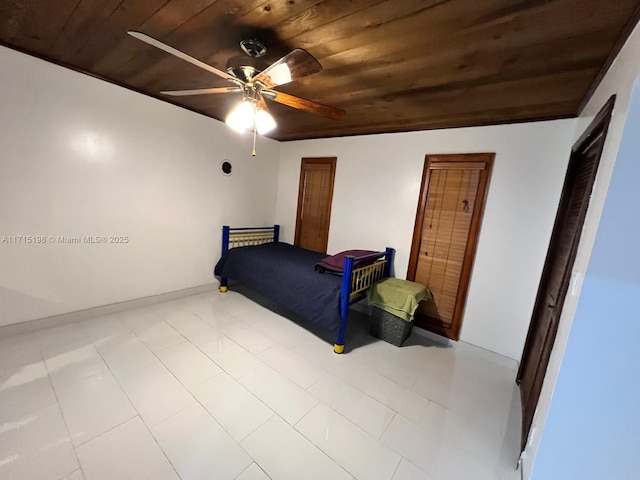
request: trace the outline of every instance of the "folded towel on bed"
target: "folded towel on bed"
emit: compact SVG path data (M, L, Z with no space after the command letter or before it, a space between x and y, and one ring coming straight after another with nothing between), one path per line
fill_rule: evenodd
M346 256L356 257L354 263L354 267L359 267L374 263L378 259L374 258L370 258L359 260L357 260L357 257L361 257L377 253L376 251L363 250L347 250L331 256L326 257L315 265L315 270L321 273L329 272L330 273L343 273L344 265L344 260Z

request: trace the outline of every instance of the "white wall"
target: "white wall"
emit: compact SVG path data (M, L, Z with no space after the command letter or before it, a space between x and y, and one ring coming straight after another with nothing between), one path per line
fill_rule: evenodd
M312 140L282 143L279 171L276 221L282 225L283 240L293 242L301 157L337 156L337 165L328 248L330 254L350 248L379 249L390 246L396 249L396 277L405 278L407 269L425 154L497 152L460 339L514 359L520 358L557 208L575 126L575 120L547 122Z
M220 226L228 222L235 225L272 224L275 213L277 171L280 145L272 140L259 139L257 158L250 157L252 139L231 133L225 124L2 47L0 51L0 238L19 235L64 236L89 235L128 235L128 244L95 245L59 244L18 244L0 243L0 326L206 284L213 282L212 267L220 252ZM219 172L219 162L229 158L236 166L231 177L223 177Z
M574 274L583 275L588 264L598 228L628 113L634 83L640 76L640 27L636 26L634 31L627 41L577 121L574 137L574 143L588 126L611 95L617 94L616 101L591 200L573 270ZM530 440L530 444L527 448L524 464L527 477L531 470L555 385L561 365L579 298L580 289L572 296L568 296L564 305L557 335L534 420L535 433ZM608 335L604 330L602 335Z
M533 468L531 478L548 480L572 478L589 479L622 479L637 478L640 467L640 418L637 411L640 383L638 368L640 364L638 306L640 291L640 223L628 220L637 216L640 193L637 182L640 177L638 154L640 147L640 80L635 86L607 195L566 348ZM614 342L603 341L602 318L615 319L616 331L623 332Z

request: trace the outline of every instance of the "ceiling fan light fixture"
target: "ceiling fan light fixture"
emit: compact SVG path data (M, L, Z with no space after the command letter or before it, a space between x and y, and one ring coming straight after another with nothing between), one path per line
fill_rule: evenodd
M225 121L227 125L237 132L242 133L253 127L255 119L255 109L253 103L248 100L244 100L239 104L230 112Z
M240 103L230 112L225 121L227 125L237 132L241 133L254 128L258 134L263 135L271 131L276 127L276 123L272 115L267 111L258 107L249 99L245 99Z
M258 108L255 114L255 126L258 134L263 135L272 131L276 127L276 123L272 115L268 112L262 109Z

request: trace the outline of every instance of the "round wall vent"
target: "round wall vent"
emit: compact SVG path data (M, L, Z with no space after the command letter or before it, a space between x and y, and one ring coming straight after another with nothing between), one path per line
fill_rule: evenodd
M232 174L232 171L233 167L230 161L225 159L221 162L220 167L221 171L223 175L228 176Z

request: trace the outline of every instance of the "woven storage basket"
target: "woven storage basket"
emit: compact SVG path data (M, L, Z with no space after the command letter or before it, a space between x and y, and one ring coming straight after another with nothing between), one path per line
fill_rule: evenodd
M412 329L412 322L408 322L380 308L374 306L372 310L372 321L370 329L370 334L389 343L400 347L410 334Z

